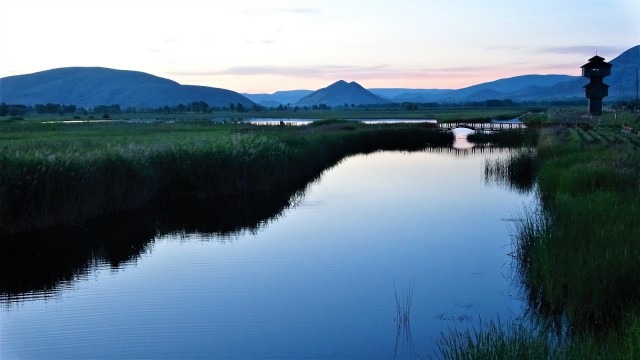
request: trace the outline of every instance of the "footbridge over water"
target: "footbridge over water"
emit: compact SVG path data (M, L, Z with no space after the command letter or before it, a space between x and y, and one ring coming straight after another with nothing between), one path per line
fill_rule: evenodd
M441 129L448 130L452 130L458 128L465 128L473 130L502 130L523 129L527 128L525 124L521 122L511 122L508 121L504 122L487 122L483 123L473 122L442 122L437 124Z

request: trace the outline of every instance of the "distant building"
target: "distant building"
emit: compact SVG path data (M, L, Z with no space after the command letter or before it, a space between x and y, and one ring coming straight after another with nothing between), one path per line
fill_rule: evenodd
M596 55L590 59L588 63L582 66L582 76L590 78L590 83L584 86L585 90L585 95L589 100L588 108L591 115L602 115L603 99L604 97L608 96L608 90L609 86L603 82L604 77L609 76L611 72L612 65L604 61L604 58Z

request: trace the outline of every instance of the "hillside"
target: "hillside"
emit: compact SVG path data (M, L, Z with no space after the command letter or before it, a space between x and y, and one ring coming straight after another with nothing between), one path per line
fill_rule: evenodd
M202 86L182 85L174 81L141 72L94 67L68 67L27 74L0 78L0 102L30 105L48 103L71 104L83 107L117 104L123 107L157 107L167 105L185 104L196 101L203 101L212 106L227 106L231 103L239 103L250 107L254 102L239 94L229 90Z
M293 104L297 103L300 99L312 93L312 90L288 90L284 91L277 91L272 94L241 94L254 102L267 107L276 107L280 105L284 105Z
M331 106L340 106L345 104L352 105L350 104L358 105L379 104L390 103L391 101L384 99L379 96L372 93L364 88L356 82L352 82L348 83L344 80L340 80L325 88L320 89L300 99L296 104L300 106L316 105L323 104Z

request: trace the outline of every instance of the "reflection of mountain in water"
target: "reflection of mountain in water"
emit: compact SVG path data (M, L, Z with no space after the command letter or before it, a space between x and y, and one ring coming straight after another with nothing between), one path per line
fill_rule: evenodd
M70 225L44 231L4 239L0 243L0 301L19 301L25 297L46 297L75 280L85 277L98 267L107 266L116 269L136 260L151 249L156 238L165 234L180 233L205 233L220 237L231 235L240 231L257 231L261 226L279 216L287 208L295 205L306 187L301 186L286 192L254 194L250 197L232 197L182 201L178 203L167 203L156 207L106 216L91 220L81 225Z

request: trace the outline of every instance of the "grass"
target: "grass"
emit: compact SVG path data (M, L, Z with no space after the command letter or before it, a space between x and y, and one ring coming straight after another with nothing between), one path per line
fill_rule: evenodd
M164 121L168 120L183 121L210 121L214 119L222 121L238 121L250 118L270 118L333 119L437 119L441 121L487 121L495 118L502 119L508 119L516 117L529 111L527 107L495 108L435 107L433 108L423 108L416 110L409 110L398 108L338 108L326 110L305 110L300 107L297 111L291 110L275 110L238 112L220 111L209 113L132 113L110 114L110 120L135 120L142 121L159 120ZM68 114L63 116L30 114L22 117L27 121L37 122L43 121L82 120L101 120L102 114L96 115L79 115L80 119L74 119L78 114ZM0 122L8 121L9 117L0 117Z
M517 187L518 180L510 174L531 169L527 163L534 163L540 201L538 208L525 209L515 231L512 255L515 259L515 270L536 326L529 327L515 321L504 324L490 322L483 327L469 331L454 331L444 334L438 357L449 359L640 359L640 288L637 283L640 275L640 148L633 135L620 133L618 127L597 125L593 127L563 127L541 131L535 158L516 154L486 165L487 176L510 181Z
M202 198L280 190L290 183L312 178L347 155L384 149L410 150L433 146L449 146L453 140L452 134L413 125L365 125L356 123L330 122L321 125L301 127L263 127L237 124L221 125L210 122L144 123L84 123L76 124L25 122L2 123L0 130L0 236L64 223L77 222L99 215L117 212L178 198Z
M486 183L495 183L522 192L528 192L534 187L537 170L537 153L535 149L529 148L522 148L511 153L506 157L491 159L486 159L484 167L484 175Z
M517 359L540 360L634 360L640 358L640 318L631 316L623 328L623 331L610 333L603 339L588 335L576 336L567 341L550 335L547 330L534 324L525 323L521 320L515 320L504 323L497 321L491 321L481 324L479 328L463 331L451 330L443 335L434 358L450 360L506 360Z

